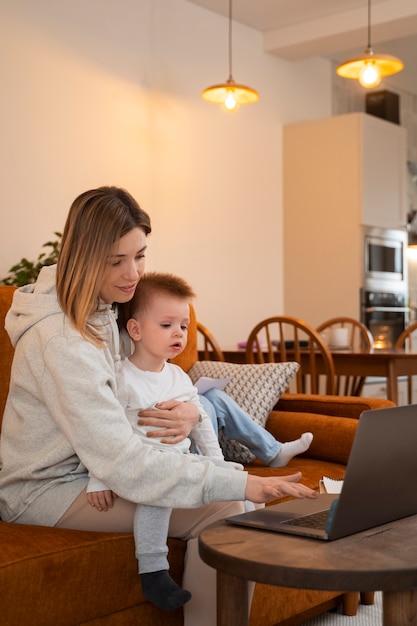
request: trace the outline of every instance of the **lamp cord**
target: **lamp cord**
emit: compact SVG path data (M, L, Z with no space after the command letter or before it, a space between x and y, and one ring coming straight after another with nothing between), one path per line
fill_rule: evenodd
M371 50L371 0L368 0L368 50Z
M229 80L232 80L232 0L229 0Z

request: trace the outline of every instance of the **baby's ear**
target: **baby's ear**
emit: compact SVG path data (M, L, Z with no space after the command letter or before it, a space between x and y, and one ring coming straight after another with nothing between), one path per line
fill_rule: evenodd
M141 333L140 324L136 319L132 318L131 318L127 321L126 326L127 330L129 334L129 335L133 341L137 341L141 340Z

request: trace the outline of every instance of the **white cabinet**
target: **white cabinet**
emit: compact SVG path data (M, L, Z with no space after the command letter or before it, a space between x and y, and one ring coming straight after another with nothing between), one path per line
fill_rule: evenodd
M302 318L314 326L331 317L345 315L358 318L360 314L359 290L362 282L363 246L362 225L405 229L406 223L406 135L402 127L363 113L355 113L318 120L307 121L285 126L283 145L284 217L284 313Z
M359 131L358 144L362 143L362 150L359 146L359 153L362 152L362 223L367 225L398 229L406 226L407 200L406 132L403 127L387 122L375 117L362 114L359 120Z

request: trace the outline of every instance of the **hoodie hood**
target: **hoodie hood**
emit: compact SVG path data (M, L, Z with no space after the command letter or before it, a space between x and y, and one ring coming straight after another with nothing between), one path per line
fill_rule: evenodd
M14 348L22 336L31 328L46 318L58 315L65 317L57 299L56 288L56 265L43 267L38 276L36 283L23 286L15 291L11 307L5 318L5 327ZM89 321L99 333L100 328L116 363L120 360L119 351L119 334L116 320L117 314L110 304L100 303L100 310L90 317ZM72 329L73 333L78 335L78 331Z
M56 277L56 265L42 267L36 283L23 286L15 291L11 307L6 316L5 323L5 328L11 340L13 346L15 347L21 336L34 325L45 318L62 312L57 300L55 281Z

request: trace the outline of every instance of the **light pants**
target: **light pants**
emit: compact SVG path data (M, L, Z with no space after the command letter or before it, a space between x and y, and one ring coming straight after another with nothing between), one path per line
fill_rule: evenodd
M244 506L242 502L220 502L193 509L173 509L171 516L169 528L169 536L182 539L187 541L183 587L191 592L193 598L184 605L184 626L216 626L216 580L215 571L200 560L198 549L198 535L207 526L226 517L240 513L244 511ZM59 527L82 530L109 532L132 532L136 505L119 497L115 499L113 507L106 512L100 512L88 504L85 489L55 526ZM249 598L253 596L253 583L249 583Z
M219 429L223 429L224 434L228 440L233 439L245 445L255 456L263 461L267 465L275 458L282 448L282 444L275 439L273 435L264 428L260 426L225 392L218 389L211 389L203 395L199 395L200 400L206 413L209 415L216 433L218 434Z
M141 574L170 569L167 557L168 552L167 539L169 531L169 525L172 509L154 506L142 505L138 504L136 507L134 518L134 525L133 529L135 541L135 553L138 560L139 572Z

